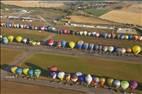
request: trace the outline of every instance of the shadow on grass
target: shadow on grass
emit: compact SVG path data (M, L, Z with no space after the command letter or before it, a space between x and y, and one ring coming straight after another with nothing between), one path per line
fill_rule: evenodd
M33 64L29 62L27 62L24 64L30 68L35 69L40 69L42 71L41 76L47 77L49 73L47 69L43 69L43 68L37 65Z

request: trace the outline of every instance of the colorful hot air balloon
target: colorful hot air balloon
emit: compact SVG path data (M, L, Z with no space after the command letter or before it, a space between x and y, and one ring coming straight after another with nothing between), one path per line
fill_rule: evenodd
M49 39L48 41L48 45L51 46L55 45L54 44L54 40L53 39Z
M21 37L23 36L17 36L16 38L16 42L21 42L23 38Z
M92 81L92 77L89 73L85 78L86 81L88 85L90 85Z
M3 37L2 40L3 45L4 44L8 44L8 40L7 37Z
M137 45L134 45L132 48L133 53L136 55L140 53L142 49L141 50L141 46Z
M59 69L55 66L52 66L48 68L49 70L49 71L53 72L57 72L58 70Z
M69 41L69 47L73 49L75 46L75 42L71 41L70 43Z
M39 69L35 69L34 72L34 76L37 78L39 78L41 74L41 70Z
M76 74L75 72L76 76L82 76L84 74L80 72L76 72Z
M60 48L61 48L62 44L61 46L61 41L57 41L57 47Z
M55 72L50 72L50 77L51 75L52 79L56 79L57 75L57 73Z
M93 81L92 81L95 87L97 87L98 86L100 81L99 77L94 76L93 79Z
M121 81L121 87L124 91L125 90L129 87L129 82L127 81Z
M10 35L8 37L9 42L13 42L14 38L14 36Z
M0 44L2 41L3 36L1 34L0 36Z
M67 82L70 81L71 75L70 74L66 74L65 77L65 79Z
M85 76L83 75L79 75L78 77L78 81L81 83L83 83L85 80Z
M110 78L108 78L107 80L107 84L110 88L113 84L114 79Z
M57 76L58 76L58 77L62 82L63 78L64 80L65 72L59 72Z
M131 81L130 82L130 88L133 92L138 86L138 85L137 81L133 80Z
M72 74L71 77L71 81L75 83L76 81L77 83L78 78L76 74Z
M91 43L91 45L90 43L88 47L90 51L93 51L94 47L94 44Z
M64 40L61 41L61 45L64 49L66 46L67 42Z
M103 87L104 87L104 86L106 79L104 78L100 78L100 86Z
M113 85L115 88L119 88L120 86L120 81L119 80L115 80L113 81Z
M21 75L22 75L23 68L20 68L20 67L16 69L16 74Z
M29 76L28 75L29 68L25 68L23 69L23 73L25 76Z
M81 49L84 42L85 41L80 40L79 42L78 40L76 47L79 49Z
M16 71L18 67L17 66L13 66L12 68L11 66L11 72L14 74L16 74Z
M31 68L28 72L29 77L31 77L32 78L34 74L34 70L32 69Z

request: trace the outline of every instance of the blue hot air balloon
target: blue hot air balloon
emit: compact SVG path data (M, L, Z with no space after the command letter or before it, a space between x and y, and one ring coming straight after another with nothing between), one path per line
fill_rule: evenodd
M32 78L34 74L34 70L32 69L31 68L28 72L30 78L31 77Z
M21 75L22 75L23 69L24 68L20 68L20 67L16 69L16 74Z
M64 40L61 41L61 45L64 49L66 46L67 42Z
M84 42L85 41L80 40L79 42L78 40L76 47L79 49L81 49Z
M84 43L83 45L83 49L87 50L89 45L88 43Z
M89 44L89 47L88 47L91 52L94 48L94 44L90 43L92 44Z

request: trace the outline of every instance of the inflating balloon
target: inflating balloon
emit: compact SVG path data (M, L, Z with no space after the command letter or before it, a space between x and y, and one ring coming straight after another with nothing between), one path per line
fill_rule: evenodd
M34 71L34 75L36 78L40 78L39 77L41 74L41 70L39 69L35 69Z
M73 74L71 77L71 81L73 82L77 82L78 78L77 75Z
M86 81L88 85L91 84L92 80L92 77L89 73L85 78Z
M28 76L28 74L29 68L24 68L23 70L23 74L27 76Z
M9 42L13 42L14 38L14 36L10 35L8 37Z
M64 40L61 41L61 45L64 49L66 47L66 43L68 43Z
M132 47L132 50L135 55L136 55L140 53L142 49L141 50L141 46L137 45L136 45Z
M70 43L69 41L69 47L73 49L75 46L75 42L71 41Z
M115 88L119 88L120 86L120 81L118 80L114 80L113 85Z
M49 39L48 41L48 45L51 46L53 46L54 42L54 40L53 39Z
M21 42L22 41L22 37L21 36L17 36L16 38L16 42Z
M71 75L70 74L66 74L65 76L65 80L68 81L70 81Z
M15 74L18 67L14 66L12 67L11 68L11 72Z
M31 77L32 78L34 74L34 70L32 69L31 68L28 72L30 78Z
M2 42L4 44L8 44L8 40L7 37L3 37Z
M65 72L59 72L58 74L58 78L61 80L63 80L65 75Z
M130 82L130 88L131 90L135 90L138 86L138 85L137 81L133 80L131 81Z
M105 83L106 79L104 78L100 78L100 86L103 87Z
M121 81L121 87L124 91L125 90L129 87L129 82L127 81Z
M16 74L21 75L22 75L23 68L20 68L20 67L16 69Z
M110 88L113 84L114 79L110 78L106 80L108 81L107 82L108 86L110 86Z

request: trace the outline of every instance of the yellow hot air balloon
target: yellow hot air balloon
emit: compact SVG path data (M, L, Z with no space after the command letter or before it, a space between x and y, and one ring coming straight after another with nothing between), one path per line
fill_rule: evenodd
M21 36L17 36L16 38L16 42L21 42L23 38Z
M29 68L24 68L23 70L23 74L27 76L28 74Z
M136 45L132 47L132 50L135 55L136 55L140 53L142 49L141 50L141 46L137 45Z
M11 72L15 74L16 72L17 67L15 66L11 68Z
M71 41L70 43L69 41L69 46L70 48L74 48L75 46L75 42Z

